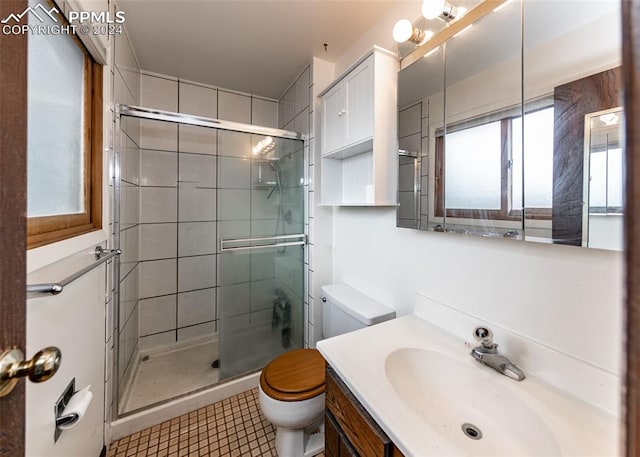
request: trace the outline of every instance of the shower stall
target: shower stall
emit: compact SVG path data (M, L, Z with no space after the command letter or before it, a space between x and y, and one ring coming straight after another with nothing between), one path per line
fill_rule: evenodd
M304 338L304 172L304 137L292 132L151 109L119 105L116 129L119 135L114 164L114 245L123 251L116 272L114 374L117 415L122 416L255 372L279 354L303 346Z

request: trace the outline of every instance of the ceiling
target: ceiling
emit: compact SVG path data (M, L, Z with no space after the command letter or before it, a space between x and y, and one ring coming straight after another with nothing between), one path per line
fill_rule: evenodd
M126 13L126 26L141 67L144 70L272 98L279 98L287 87L313 56L333 62L379 19L386 14L397 0L125 0L118 0L118 7Z

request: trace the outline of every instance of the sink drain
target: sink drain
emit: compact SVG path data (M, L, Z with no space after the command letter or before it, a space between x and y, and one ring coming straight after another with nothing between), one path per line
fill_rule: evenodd
M464 434L468 437L474 440L478 440L482 438L482 433L480 429L476 426L472 424L468 423L464 423L461 427Z

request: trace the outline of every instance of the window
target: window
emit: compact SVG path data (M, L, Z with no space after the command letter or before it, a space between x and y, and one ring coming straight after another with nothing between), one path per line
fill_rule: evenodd
M97 229L101 227L102 123L102 67L94 61L78 38L72 35L34 35L28 36L28 123L27 146L28 160L27 245L31 248L61 240ZM65 19L59 16L59 22Z
M491 116L495 121L460 124L452 126L446 136L440 135L436 137L436 159L435 216L443 216L445 206L447 217L482 219L517 220L522 218L523 192L527 218L550 219L552 203L553 125L553 107L547 107L524 115L524 160L528 166L523 176L523 163L522 116Z

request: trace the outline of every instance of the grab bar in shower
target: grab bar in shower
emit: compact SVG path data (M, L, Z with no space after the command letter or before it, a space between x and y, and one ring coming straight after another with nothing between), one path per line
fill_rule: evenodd
M27 285L26 290L28 294L44 294L49 293L53 295L57 295L63 291L64 287L92 270L103 263L122 253L120 249L105 250L100 246L96 246L94 252L95 258L95 262L79 270L73 274L56 283L47 283Z
M225 239L220 239L220 252L233 251L279 247L302 245L306 244L306 234L295 234L293 235L282 235L269 237L247 238ZM250 243L256 243L256 242L265 244L250 245L248 246L228 246L229 244ZM277 242L280 240L284 240L285 242ZM298 240L296 241L286 241L287 240Z

